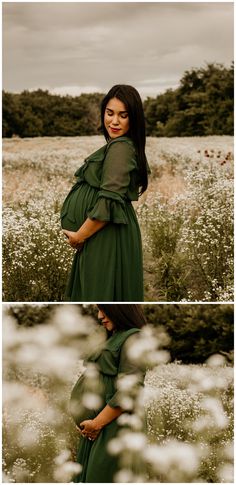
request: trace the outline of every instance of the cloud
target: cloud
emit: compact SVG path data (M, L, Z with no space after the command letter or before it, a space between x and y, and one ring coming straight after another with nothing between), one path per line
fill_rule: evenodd
M168 2L119 2L99 2L11 3L5 2L3 6L3 85L5 90L18 91L36 86L47 86L51 89L66 89L70 91L98 87L99 91L106 92L113 84L122 83L132 84L149 93L152 88L158 90L176 86L184 71L193 67L203 66L207 62L220 62L229 65L233 57L233 3L213 2L176 3ZM152 85L145 85L145 79L152 79Z
M59 87L55 87L48 90L53 94L65 95L78 96L83 93L102 93L102 89L96 86L63 86Z

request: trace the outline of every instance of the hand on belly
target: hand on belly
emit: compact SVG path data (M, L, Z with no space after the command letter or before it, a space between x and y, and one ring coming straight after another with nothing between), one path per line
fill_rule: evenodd
M79 250L80 252L83 248L84 242L83 240L82 242L78 235L78 232L63 230L64 235L65 233L67 243L73 248Z

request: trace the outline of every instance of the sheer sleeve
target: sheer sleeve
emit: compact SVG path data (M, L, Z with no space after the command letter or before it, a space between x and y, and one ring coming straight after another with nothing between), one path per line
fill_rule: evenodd
M130 360L128 351L129 345L134 343L137 338L137 334L131 336L126 340L121 349L120 360L117 379L121 378L121 377L126 375L135 376L136 382L135 386L132 389L132 394L135 389L137 393L139 389L144 383L145 373L138 368L136 364L135 364ZM122 406L122 398L124 397L124 393L118 389L114 394L107 402L108 405L112 407Z
M130 173L137 168L137 164L135 154L135 150L132 144L126 141L113 140L110 144L104 161L100 189L95 206L89 211L88 216L91 219L95 219L117 223L128 224L125 208L125 198L130 182Z

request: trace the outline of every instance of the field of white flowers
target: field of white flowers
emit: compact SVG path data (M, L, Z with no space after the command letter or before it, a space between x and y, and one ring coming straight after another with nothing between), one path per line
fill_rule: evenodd
M148 138L146 152L152 171L149 188L136 205L143 240L145 283L145 301L233 301L233 139L229 136L187 138ZM65 138L5 139L3 143L3 227L4 231L3 246L3 301L62 301L67 276L71 263L73 251L65 242L60 230L59 212L62 203L74 180L73 174L87 156L105 143L101 136Z
M144 326L141 345L129 351L149 367L146 377L144 389L136 404L137 417L139 408L145 406L147 418L147 436L139 431L136 419L131 420L125 412L120 418L124 424L129 422L129 429L110 443L110 452L120 455L121 470L116 478L121 483L139 482L156 483L194 483L198 482L233 483L233 368L226 365L222 355L212 355L204 365L183 365L179 363L166 363L169 355L161 349L167 339L163 331ZM16 325L16 320L8 314L7 305L4 305L3 326L3 366L4 382L3 393L4 409L3 413L4 481L13 483L70 482L80 468L75 462L75 453L78 436L67 408L71 388L83 368L82 360L84 349L89 352L105 337L90 318L80 315L73 305L60 305L48 323L28 328ZM134 477L124 465L138 455L146 473ZM127 387L122 383L123 392L130 396L130 379Z

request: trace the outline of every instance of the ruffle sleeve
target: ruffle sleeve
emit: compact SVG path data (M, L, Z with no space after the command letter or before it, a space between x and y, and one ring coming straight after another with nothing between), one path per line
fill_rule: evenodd
M118 194L114 192L103 190L99 191L97 201L95 205L88 213L88 217L91 219L95 219L97 220L111 222L119 224L128 224L128 219L127 219L125 202L123 198Z
M97 200L94 207L89 210L88 215L89 218L121 224L127 224L128 222L126 212L126 202L130 202L126 197L130 182L130 173L138 168L135 155L135 150L133 144L123 140L114 140L111 141L106 154L103 165L100 189L98 193Z

